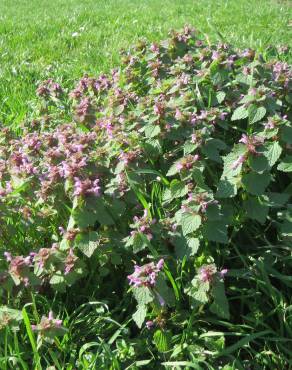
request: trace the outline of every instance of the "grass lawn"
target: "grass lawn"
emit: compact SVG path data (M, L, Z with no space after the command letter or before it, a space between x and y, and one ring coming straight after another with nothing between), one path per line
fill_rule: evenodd
M94 74L108 70L119 63L119 49L130 46L137 38L144 37L154 41L166 37L169 28L179 28L186 23L190 23L213 39L219 39L218 30L226 41L241 47L254 47L261 51L268 45L288 44L291 39L291 24L292 12L288 1L250 0L186 0L182 1L166 0L162 1L156 0L82 0L54 0L50 1L38 0L23 1L17 0L0 0L1 17L0 28L0 120L6 124L18 124L25 116L29 109L29 103L34 97L38 81L51 77L70 85L75 80L85 73Z

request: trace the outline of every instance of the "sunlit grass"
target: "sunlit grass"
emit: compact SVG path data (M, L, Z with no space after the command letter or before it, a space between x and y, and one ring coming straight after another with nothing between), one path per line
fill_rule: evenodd
M288 44L291 36L289 24L292 14L288 2L281 2L262 0L253 1L243 0L188 0L182 1L164 0L109 0L105 1L97 0L56 0L52 1L36 0L24 1L16 0L0 0L1 13L0 18L0 121L17 124L25 117L28 110L28 102L34 98L37 81L50 77L57 79L68 85L85 73L94 74L105 71L118 64L119 49L130 45L140 37L145 37L149 40L157 40L166 37L170 28L179 28L186 23L190 23L214 40L220 38L219 34L228 42L241 47L253 47L262 52L269 45Z

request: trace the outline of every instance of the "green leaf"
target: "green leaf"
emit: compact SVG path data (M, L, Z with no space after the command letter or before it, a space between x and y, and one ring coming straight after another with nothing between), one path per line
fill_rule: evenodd
M190 286L186 289L186 293L194 299L195 303L195 305L199 305L207 303L209 299L207 294L210 288L210 286L209 282L205 282L199 281L197 277L192 280L192 281Z
M222 216L222 214L220 212L220 206L216 203L212 203L207 206L206 214L208 221L212 221L219 220Z
M222 243L228 243L227 228L227 226L224 221L207 221L204 225L202 230L203 236L204 237L210 241L212 241Z
M248 217L252 219L256 220L263 224L266 220L270 208L259 199L257 198L250 198L244 202L243 205Z
M281 139L285 142L289 144L292 144L292 127L288 126L283 126L281 129Z
M219 198L231 198L237 195L237 178L233 177L229 178L225 177L221 179L220 180L218 184L218 188L216 193L216 197Z
M277 167L278 170L284 172L292 172L292 156L286 156Z
M151 138L155 137L159 135L161 131L160 126L155 124L147 124L145 127L145 134L146 138Z
M90 226L93 226L97 220L101 225L113 225L114 221L112 217L108 211L109 206L106 202L104 198L88 197L86 203L84 210L80 211L81 213L79 219L80 222L83 222L84 226L86 223ZM76 212L76 216L78 217L78 211L79 213L78 209Z
M102 225L112 225L114 224L114 220L113 219L109 212L107 211L106 207L108 207L109 206L104 203L103 199L100 198L95 201L96 208L95 209L96 215L98 222Z
M223 102L226 96L226 93L224 91L220 91L216 93L216 98L219 104Z
M153 302L154 298L155 298L152 292L149 288L144 286L139 286L141 287L137 287L133 288L133 294L139 306L140 305L146 305L151 302Z
M251 124L255 123L261 120L265 116L266 112L266 108L262 107L257 107L257 106L253 104L249 106L248 111L249 120Z
M153 338L154 343L156 347L159 352L165 352L169 350L170 349L171 339L172 336L171 336L170 332L163 330L159 329L155 331Z
M248 110L243 106L239 106L241 107L236 108L232 115L231 119L232 121L245 119L246 118L248 117Z
M226 148L226 144L222 141L218 139L209 139L211 140L207 140L205 144L201 149L204 155L205 153L206 157L219 163L223 162L222 161L222 160L219 153L220 150L224 150Z
M89 258L90 258L98 247L100 238L98 232L94 232L90 231L92 232L86 233L78 234L74 241L74 245L79 249L81 250L83 254Z
M212 290L212 295L214 300L211 306L210 307L210 311L216 315L225 319L229 320L230 318L229 306L228 301L225 294L224 283L221 281L217 280L213 285Z
M183 147L184 149L184 156L190 154L197 149L198 145L198 144L193 143L189 142L186 142Z
M281 224L280 228L281 234L285 237L290 237L288 238L292 237L292 222L288 220L286 220Z
M132 316L132 317L134 321L137 325L140 329L141 328L145 320L147 313L147 306L144 304L138 304L138 306L137 310Z
M171 307L174 306L175 302L175 297L172 289L168 287L162 275L159 275L156 281L156 283L155 288L158 294L163 298L167 305Z
M75 209L73 213L73 218L75 221L78 227L82 229L90 226L94 226L97 220L97 216L96 213L91 210L85 209Z
M269 184L271 180L271 176L270 173L266 172L262 174L254 173L250 173L243 176L242 181L245 187L248 192L254 195L259 195L263 194L266 188Z
M178 168L177 167L177 162L175 162L169 169L166 175L167 176L173 176L179 172Z
M195 231L200 227L201 223L201 216L192 214L190 213L183 213L181 219L181 223L183 235L185 236Z
M143 250L151 245L150 242L145 234L138 232L134 235L133 242L133 252L136 253L137 253Z
M240 174L241 172L242 164L239 164L235 169L233 166L235 161L237 161L240 156L246 154L246 146L241 144L236 144L230 153L224 157L223 156L224 166L222 176L222 178L226 178L234 177Z
M268 197L267 205L271 207L281 207L289 200L290 196L290 194L286 193L279 193L272 192L264 194Z
M185 183L175 179L176 180L172 180L170 184L171 197L174 198L184 197L188 192L188 187Z
M182 236L177 236L173 239L173 243L175 247L175 252L177 257L182 260L185 257L189 258L189 257L194 255L197 253L200 243L199 239L195 238L186 238Z
M200 244L200 243L199 239L195 238L189 238L187 239L187 243L189 250L189 255L192 256L196 254L199 248Z
M268 147L264 154L267 159L270 166L271 167L276 163L280 156L282 152L282 148L276 140L275 142L271 143Z
M49 282L52 285L59 284L63 284L65 281L64 276L60 273L58 274L54 274L51 278Z
M253 170L256 172L261 173L269 169L270 167L269 161L265 155L262 155L265 153L258 155L253 156L255 155L250 156L249 160L249 164L252 170Z

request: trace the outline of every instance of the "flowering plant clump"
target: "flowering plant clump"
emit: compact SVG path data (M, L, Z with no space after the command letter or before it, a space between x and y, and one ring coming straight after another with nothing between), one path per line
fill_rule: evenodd
M292 239L291 175L292 171L291 67L287 62L261 55L252 49L238 50L225 43L212 44L203 40L195 29L187 26L180 32L171 32L167 41L152 44L142 40L130 50L121 52L121 66L110 73L96 78L85 75L71 91L50 79L39 85L34 111L17 131L2 127L0 134L0 212L1 230L0 249L4 254L0 262L0 291L2 304L18 310L34 295L55 303L66 302L66 312L72 319L72 326L66 336L66 342L75 335L77 342L69 362L83 346L84 337L92 342L98 339L90 327L101 311L90 312L85 327L80 328L79 308L91 301L105 303L114 317L98 323L103 330L97 341L111 340L107 352L122 332L125 342L117 342L117 355L112 355L122 368L128 368L134 357L141 361L151 352L151 366L159 368L165 359L211 363L217 368L228 365L231 353L242 358L239 368L248 366L249 353L264 351L263 338L279 330L275 306L288 302L291 283L284 284L292 266L288 248ZM43 336L54 337L65 332L50 312L34 329ZM271 341L268 348L275 354L271 367L282 368L283 355L281 346ZM249 350L237 346L235 333L250 338ZM104 369L107 353L103 347L95 366ZM289 328L283 324L280 338L289 338ZM113 324L123 322L118 334L113 334ZM34 309L43 307L40 302L34 302ZM263 287L263 281L270 285L268 289ZM277 295L282 288L283 298ZM135 309L132 295L138 304ZM260 302L266 299L264 307Z

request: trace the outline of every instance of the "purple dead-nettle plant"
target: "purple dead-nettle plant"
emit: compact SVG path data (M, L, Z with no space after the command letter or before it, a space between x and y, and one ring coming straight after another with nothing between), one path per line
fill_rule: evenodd
M180 172L184 170L190 170L194 165L200 158L201 157L197 154L193 155L189 155L183 158L179 161L178 162L176 166L178 171Z
M145 235L146 235L147 239L150 240L154 237L151 231L151 226L156 223L156 219L152 219L150 218L147 210L144 210L144 213L142 217L134 216L133 221L135 223L130 226L136 230L132 231L131 232L131 236L135 236L137 233L141 233Z
M25 287L29 286L30 282L29 278L30 272L32 265L32 259L34 259L30 256L25 257L21 256L12 257L12 256L9 252L5 252L5 256L8 263L9 263L8 270L9 273L17 286L21 283L23 283Z
M198 273L198 277L201 282L205 282L212 283L216 277L223 278L224 278L228 271L227 269L223 269L219 271L217 269L215 265L214 264L210 264L208 265L204 265L199 269Z
M153 262L146 264L142 266L135 265L134 269L134 273L128 276L129 284L134 286L135 288L143 286L152 288L155 287L158 275L163 268L164 264L164 260L160 259L156 264Z
M244 134L243 134L240 140L239 139L239 143L242 143L246 145L247 151L247 152L252 154L254 155L258 155L256 148L258 146L263 145L265 139L263 138L265 137L257 136L248 136Z
M51 310L46 318L46 316L42 316L40 323L36 325L32 325L32 330L33 330L39 333L42 337L46 338L47 337L53 339L55 336L62 335L66 332L66 330L62 325L63 323L61 319L58 319L54 318L53 312Z
M80 196L93 195L99 197L101 194L101 190L100 192L101 187L99 186L100 180L98 179L92 180L88 179L82 180L79 178L75 177L74 180L74 190L73 195L76 196Z

